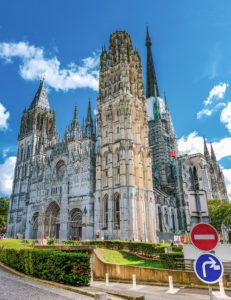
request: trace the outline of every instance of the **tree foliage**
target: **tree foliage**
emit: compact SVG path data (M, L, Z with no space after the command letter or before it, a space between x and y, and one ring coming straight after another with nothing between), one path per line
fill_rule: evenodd
M0 197L0 234L6 232L7 218L8 213L9 209L9 199L7 198Z
M223 202L217 199L212 199L208 200L208 205L210 218L210 222L217 230L219 233L221 230L221 224L223 224L228 227L231 227L231 203L225 202Z

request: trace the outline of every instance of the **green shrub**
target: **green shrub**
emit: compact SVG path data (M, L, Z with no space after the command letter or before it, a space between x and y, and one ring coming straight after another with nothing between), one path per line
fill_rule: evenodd
M85 245L96 245L96 246L108 249L117 250L127 250L131 252L135 252L146 256L154 256L164 252L164 249L170 245L168 244L155 243L139 242L130 242L124 241L110 240L107 240L103 241L83 241L82 244Z
M47 240L47 245L55 245L56 241L56 237L48 237Z
M178 269L179 266L181 270L182 268L184 263L183 262L183 253L175 252L171 252L169 253L160 253L159 256L161 261L165 267L165 268L172 269Z
M90 256L86 254L80 253L70 253L58 251L46 250L36 250L24 249L20 250L10 249L4 249L0 251L0 261L1 261L21 272L40 278L53 281L71 285L80 286L85 286L89 284L90 274Z
M74 245L75 246L80 245L80 241L74 240L66 240L62 242L62 244L67 245Z

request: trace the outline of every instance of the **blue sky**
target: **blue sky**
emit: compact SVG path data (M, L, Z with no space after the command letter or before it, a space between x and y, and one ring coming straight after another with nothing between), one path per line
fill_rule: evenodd
M102 45L108 46L109 34L119 28L130 32L133 43L141 55L144 75L146 68L145 30L148 24L153 44L153 52L157 76L161 95L166 94L181 152L197 152L202 150L202 137L205 136L208 142L212 142L225 174L226 180L231 194L231 89L230 85L231 65L231 4L230 0L196 0L192 1L178 0L113 0L109 1L103 0L69 0L64 2L60 0L20 1L1 0L0 5L0 194L9 194L17 145L17 137L22 111L30 104L38 86L40 77L45 73L50 103L56 112L57 126L61 135L71 120L74 104L78 105L79 117L81 121L86 112L88 99L90 96L94 108L97 95L98 59Z

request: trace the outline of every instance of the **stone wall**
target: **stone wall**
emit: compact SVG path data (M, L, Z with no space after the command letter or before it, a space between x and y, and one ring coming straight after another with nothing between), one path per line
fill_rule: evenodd
M100 256L97 250L94 250L93 259L93 273L95 279L104 279L107 272L109 275L109 279L120 281L129 281L131 282L133 274L136 274L136 278L137 282L149 283L153 282L154 283L161 283L168 284L168 276L173 276L173 283L177 285L194 286L205 285L198 279L193 271L172 270L164 269L145 268L139 267L134 267L122 265L110 264L105 262ZM224 286L227 286L227 275L224 275L223 278L224 282Z

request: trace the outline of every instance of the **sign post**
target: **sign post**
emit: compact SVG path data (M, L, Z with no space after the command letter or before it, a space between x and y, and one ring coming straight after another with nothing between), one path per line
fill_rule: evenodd
M208 284L210 300L212 300L212 288L211 284L218 282L223 275L224 270L222 262L214 255L210 253L205 253L200 255L197 259L194 264L194 270L198 278L203 282ZM208 224L204 223L200 223L195 225L192 229L190 233L190 239L193 245L198 249L204 252L208 252L212 250L217 246L219 238L216 229L212 226Z
M196 224L192 229L190 233L190 239L193 245L198 249L202 251L210 251L214 249L217 246L218 242L218 234L216 230L213 226L210 225L205 223L198 223L200 224Z

